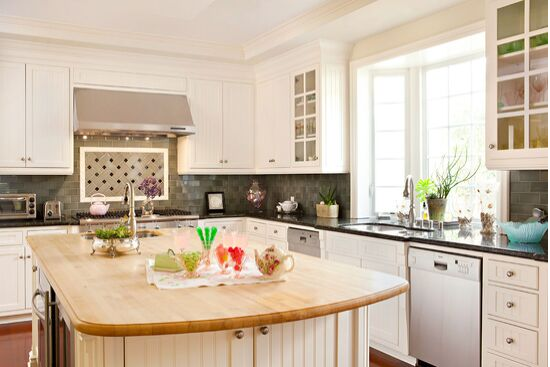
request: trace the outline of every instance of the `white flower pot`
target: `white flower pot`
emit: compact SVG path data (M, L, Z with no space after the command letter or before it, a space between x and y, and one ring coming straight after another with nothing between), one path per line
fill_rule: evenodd
M327 218L338 218L339 209L339 205L336 204L334 205L316 204L316 209L317 215L318 217Z

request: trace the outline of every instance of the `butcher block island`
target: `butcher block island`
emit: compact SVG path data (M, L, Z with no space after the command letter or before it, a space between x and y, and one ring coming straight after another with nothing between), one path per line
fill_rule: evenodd
M91 241L78 234L37 236L27 238L38 268L39 278L48 280L64 325L63 338L54 336L51 358L66 359L69 365L102 367L177 366L207 367L212 366L368 366L368 306L399 295L408 289L407 280L370 270L352 267L294 253L295 267L284 281L256 284L161 290L146 281L146 260L170 249L180 249L183 230L163 230L160 236L140 239L141 254L131 253L113 258L99 254L90 255Z

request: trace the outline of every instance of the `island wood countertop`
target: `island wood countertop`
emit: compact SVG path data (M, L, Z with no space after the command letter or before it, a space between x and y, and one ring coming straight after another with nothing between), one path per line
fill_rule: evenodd
M385 300L407 291L408 283L405 279L369 270L327 261L299 254L294 254L296 264L293 272L288 274L286 281L261 284L209 287L174 290L158 290L155 286L147 284L144 261L158 253L165 252L168 248L179 249L190 233L183 230L163 230L164 236L141 239L141 255L133 253L112 258L101 254L90 255L91 241L77 234L67 235L48 235L28 237L28 242L40 267L56 292L57 298L70 318L76 330L89 335L106 336L132 336L174 334L236 329L301 320L350 310ZM187 247L199 246L195 242Z

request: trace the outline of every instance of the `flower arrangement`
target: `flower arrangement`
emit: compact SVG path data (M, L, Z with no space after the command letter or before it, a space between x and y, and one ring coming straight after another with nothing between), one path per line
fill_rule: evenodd
M151 176L144 179L137 188L145 194L146 198L142 204L142 216L149 216L153 215L154 208L153 199L158 196L162 194L161 184L157 178Z

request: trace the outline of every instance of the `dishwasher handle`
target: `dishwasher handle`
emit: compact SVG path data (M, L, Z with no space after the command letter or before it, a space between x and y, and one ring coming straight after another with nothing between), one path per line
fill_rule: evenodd
M447 271L448 267L448 264L446 262L442 262L440 261L434 260L434 268L441 271Z

